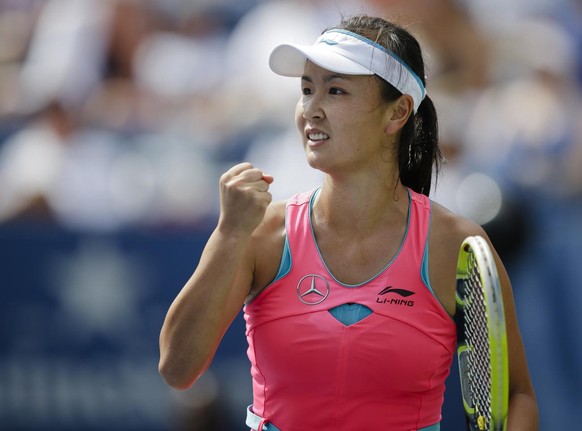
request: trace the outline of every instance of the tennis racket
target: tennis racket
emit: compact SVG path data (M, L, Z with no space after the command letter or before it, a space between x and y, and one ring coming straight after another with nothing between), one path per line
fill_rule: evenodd
M457 268L456 312L457 334L457 354L462 398L466 415L467 429L471 431L506 431L508 404L508 365L507 342L504 309L497 269L490 249L486 241L481 236L473 236L465 239L460 249Z

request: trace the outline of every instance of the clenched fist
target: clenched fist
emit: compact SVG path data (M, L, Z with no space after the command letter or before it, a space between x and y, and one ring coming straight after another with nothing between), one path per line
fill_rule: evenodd
M249 163L241 163L233 167L220 177L220 197L221 209L219 221L219 225L223 230L251 234L263 219L267 208L273 198L269 190L269 185L275 180L272 176L264 174L262 170L255 168Z

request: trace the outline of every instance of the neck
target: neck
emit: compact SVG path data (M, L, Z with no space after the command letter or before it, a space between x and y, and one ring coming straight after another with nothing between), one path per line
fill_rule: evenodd
M407 189L398 181L389 184L381 181L371 184L365 181L359 183L354 181L344 182L327 175L314 207L314 220L316 224L323 223L330 228L341 232L360 231L374 231L378 225L388 223L396 223L406 219L409 201Z

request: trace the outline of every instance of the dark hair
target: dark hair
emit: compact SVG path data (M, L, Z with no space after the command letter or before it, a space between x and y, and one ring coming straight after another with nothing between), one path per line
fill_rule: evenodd
M433 171L437 174L440 169L442 157L438 144L438 124L436 111L433 103L427 95L420 105L416 113L411 115L402 129L397 154L400 180L402 184L417 192L428 196L430 191ZM366 15L358 15L347 18L343 18L339 28L356 33L381 45L394 53L408 65L426 86L426 82L423 57L421 48L418 42L408 31L397 25L378 17L373 17ZM384 79L378 77L382 87L382 98L386 101L394 101L403 94Z

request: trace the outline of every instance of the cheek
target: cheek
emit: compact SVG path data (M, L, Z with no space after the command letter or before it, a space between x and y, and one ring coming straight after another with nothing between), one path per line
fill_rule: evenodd
M304 125L304 120L305 122L303 115L304 111L303 106L300 99L297 104L295 110L295 122L297 127L301 133L301 135L303 135Z

